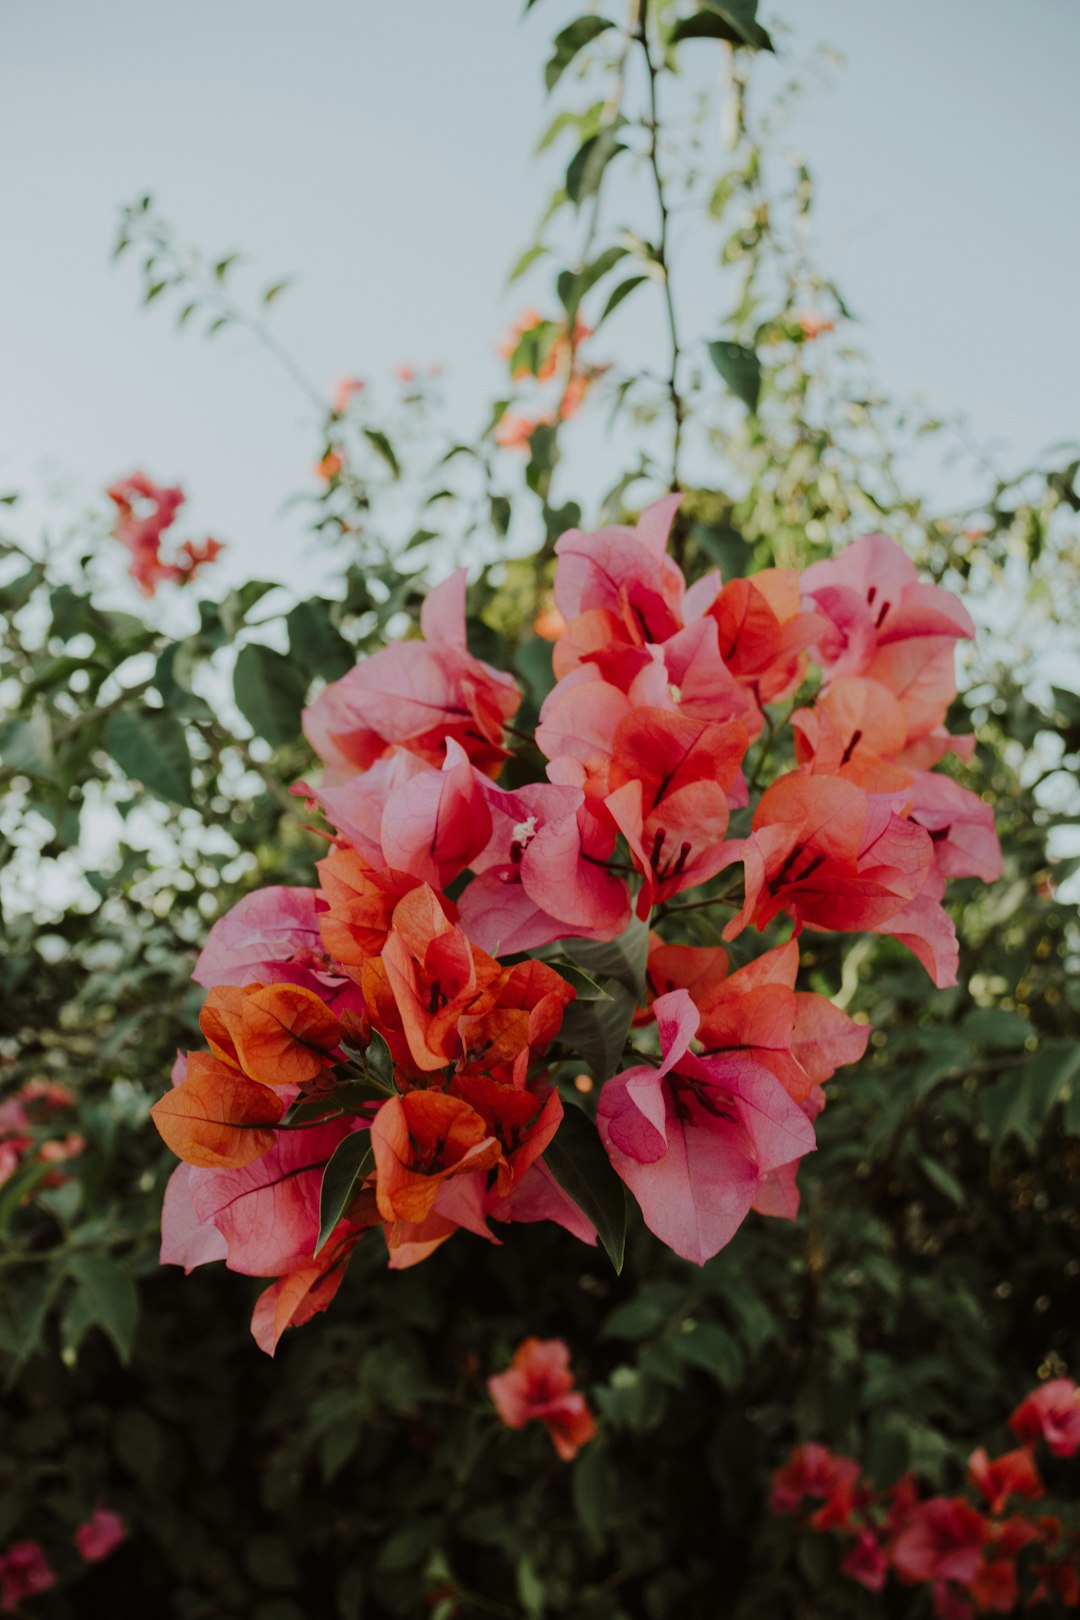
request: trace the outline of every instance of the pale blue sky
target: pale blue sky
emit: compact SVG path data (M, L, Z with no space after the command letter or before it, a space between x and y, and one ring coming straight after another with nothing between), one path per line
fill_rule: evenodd
M135 466L189 488L191 525L229 540L228 574L302 578L300 517L281 506L308 475L314 437L302 398L246 338L178 336L160 310L138 312L134 272L107 262L118 204L149 188L186 239L250 255L262 285L280 272L298 277L276 318L281 334L327 391L346 372L387 379L399 362L443 364L447 396L465 437L502 381L494 343L521 299L503 288L506 268L528 238L553 175L529 159L545 110L540 73L548 38L579 6L543 0L523 22L519 0L156 0L6 0L0 9L0 486L42 491L46 468L68 477L78 501ZM1076 179L1080 140L1080 6L1073 0L834 0L782 0L761 10L792 25L785 69L828 41L848 62L805 106L791 132L819 179L818 258L844 288L884 388L969 417L976 437L997 439L1018 458L1080 431ZM703 265L691 302L707 308L711 267Z

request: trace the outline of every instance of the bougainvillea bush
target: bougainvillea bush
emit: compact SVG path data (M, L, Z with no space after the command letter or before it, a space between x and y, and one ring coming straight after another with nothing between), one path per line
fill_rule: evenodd
M152 1117L182 1163L165 1192L162 1260L188 1268L223 1258L232 1270L279 1279L257 1300L251 1329L263 1350L331 1303L362 1234L379 1226L394 1269L420 1263L460 1230L499 1243L493 1223L551 1221L623 1262L625 1184L654 1236L684 1259L703 1265L731 1240L751 1210L791 1220L799 1207L797 1164L812 1148L826 1080L863 1056L871 1029L797 982L801 931L887 934L911 948L938 988L956 985L957 939L942 902L948 877L998 878L1002 865L990 806L933 767L951 753L969 757L975 739L948 732L956 639L974 634L970 617L951 593L925 582L893 541L870 535L804 572L774 568L725 583L714 570L689 584L667 550L679 495L649 505L635 525L566 533L555 545L553 676L534 731L514 727L523 697L512 678L467 650L464 571L433 589L420 608L420 636L379 650L327 687L304 713L305 732L326 766L322 787L299 789L333 826L317 887L256 889L213 926L193 976L209 990L199 1021L209 1048L182 1055ZM691 946L679 924L686 908L729 910L721 938L742 943L737 966L724 946ZM587 1065L569 1084L595 1095L595 1134L575 1112L568 1129L557 1077ZM769 770L785 724L794 732L794 769Z
M311 426L289 519L327 584L313 592L235 576L244 536L186 523L184 447L163 467L134 444L77 511L54 505L43 537L13 492L0 505L0 895L7 938L0 966L0 1609L55 1620L94 1614L199 1620L580 1615L586 1620L926 1617L935 1601L1003 1608L1007 1572L932 1563L953 1529L1060 1518L1062 1531L995 1556L1048 1616L1070 1611L1077 1464L1026 1428L1003 1445L992 1437L1024 1389L1067 1436L1079 1358L1080 1019L1076 896L1080 711L1072 653L1080 578L1078 452L1060 447L1027 469L969 460L964 505L918 495L908 452L953 454L954 429L884 401L858 350L848 304L813 262L811 176L786 150L774 57L791 49L753 7L651 0L554 23L534 4L521 31L554 100L540 162L554 167L552 195L485 344L504 361L499 397L474 430L432 355L382 378L343 352L339 375L311 378L274 328L286 277L190 247L147 196L121 212L118 276L140 276L147 315L240 349L299 389ZM927 1533L875 1589L842 1568L857 1541L875 1582L897 1502ZM770 1512L774 1478L796 1450L810 1494L793 1515Z

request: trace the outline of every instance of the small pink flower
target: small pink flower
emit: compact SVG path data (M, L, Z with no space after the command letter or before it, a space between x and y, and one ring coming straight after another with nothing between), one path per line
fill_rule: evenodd
M572 1389L573 1378L569 1365L569 1350L564 1341L528 1338L519 1346L507 1371L488 1379L488 1389L502 1420L508 1427L519 1429L535 1419L545 1424L560 1459L568 1462L595 1434L595 1423L584 1396Z
M13 1613L24 1599L47 1590L56 1584L56 1577L40 1545L33 1541L21 1541L11 1545L0 1558L0 1612Z
M1053 1454L1062 1457L1072 1457L1080 1447L1080 1390L1072 1380L1062 1378L1049 1381L1032 1391L1015 1410L1009 1419L1009 1426L1020 1440L1030 1443L1042 1437Z
M98 1562L108 1557L127 1537L127 1529L121 1517L111 1510L97 1505L89 1519L78 1527L75 1533L75 1545L82 1558L88 1562Z

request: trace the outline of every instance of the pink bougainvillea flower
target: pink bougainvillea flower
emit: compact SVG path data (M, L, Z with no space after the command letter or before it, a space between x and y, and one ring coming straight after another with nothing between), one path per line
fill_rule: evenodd
M213 925L193 970L193 980L209 989L219 985L294 984L315 992L339 1017L355 998L352 982L330 958L321 938L320 919L329 906L317 888L270 886L247 895Z
M481 998L465 1009L458 1022L458 1036L462 1056L455 1071L456 1080L468 1073L480 1073L517 1088L526 1087L529 1064L543 1053L558 1033L567 1007L574 999L574 990L560 974L541 961L529 960L502 969Z
M868 667L878 649L897 642L943 638L949 642L974 635L974 627L967 611L952 592L920 582L915 566L895 542L881 534L869 534L849 545L833 559L812 564L802 573L802 589L814 610L829 621L829 628L816 645L815 656L832 679L843 673L874 673ZM940 649L932 648L935 658Z
M991 1460L985 1448L979 1448L972 1453L968 1465L970 1479L986 1500L989 1512L996 1517L1003 1512L1010 1497L1019 1496L1029 1499L1037 1499L1046 1493L1030 1450L1025 1447L1013 1450Z
M181 1166L171 1179L162 1214L162 1263L181 1264L187 1270L222 1257L230 1269L248 1275L277 1277L311 1260L318 1237L320 1191L323 1171L336 1146L351 1131L354 1122L340 1119L301 1130L278 1132L272 1149L258 1160L236 1169L207 1170ZM226 1249L222 1255L220 1243L197 1229L209 1226L216 1230Z
M740 721L717 725L653 709L639 709L624 717L615 732L606 809L628 842L633 859L645 878L638 897L638 915L644 917L652 904L714 875L726 861L722 841L729 815L729 793L744 758L749 738Z
M901 1579L910 1583L939 1580L956 1582L964 1586L972 1581L981 1561L983 1548L992 1534L988 1521L961 1498L933 1497L917 1505L889 1549L892 1566Z
M729 670L752 694L758 706L783 700L799 686L806 669L805 651L826 631L828 621L801 605L800 576L796 570L772 568L746 578L734 579L725 585L708 611L718 626L720 654Z
M512 678L469 654L466 643L465 620L466 573L461 569L429 593L421 611L422 641L397 642L370 656L328 687L304 713L304 729L309 741L328 766L328 781L341 781L372 764L394 746L404 747L434 765L442 762L448 737L457 740L478 769L495 775L503 760L502 729L516 712L522 697Z
M838 1493L851 1493L859 1477L859 1465L851 1459L838 1456L819 1443L810 1442L795 1447L788 1461L773 1474L769 1502L770 1511L776 1514L793 1514L798 1512L807 1497L824 1502Z
M14 1613L25 1599L41 1593L56 1585L57 1578L40 1544L34 1541L26 1540L11 1544L0 1557L0 1612Z
M1009 1426L1020 1441L1032 1443L1041 1438L1057 1457L1072 1457L1080 1448L1080 1390L1072 1380L1060 1377L1041 1385L1027 1395L1009 1418Z
M743 911L724 929L724 938L735 938L750 920L761 929L781 910L810 929L850 932L865 930L892 935L913 950L939 987L955 983L957 956L955 929L940 904L945 885L933 868L933 842L926 830L896 813L888 796L871 796L852 782L796 770L780 778L764 793L755 811L750 838L730 847L720 866L742 859L746 875Z
M658 500L642 512L635 527L609 526L590 534L574 529L564 534L556 544L557 565L554 590L555 603L568 624L581 614L598 610L608 613L621 628L624 639L635 645L664 641L682 626L685 583L681 570L666 554L669 531L682 497L675 495Z
M531 1421L539 1421L546 1427L559 1458L569 1462L595 1434L595 1423L584 1396L573 1389L569 1350L564 1341L527 1338L516 1350L509 1369L488 1379L488 1390L502 1421L511 1429L521 1429Z
M681 1257L702 1264L728 1243L751 1208L763 1179L772 1171L800 1158L815 1147L813 1126L771 1071L740 1052L710 1059L696 1057L689 1049L700 1018L686 990L675 990L654 1003L663 1057L660 1067L643 1066L625 1071L606 1083L599 1099L597 1125L613 1166L638 1201L648 1227Z
M864 1526L857 1530L855 1541L846 1553L841 1563L841 1569L843 1573L870 1591L875 1592L881 1591L887 1578L888 1562L885 1552L873 1530Z
M362 1232L342 1229L327 1242L316 1259L297 1266L271 1284L258 1298L251 1318L251 1331L257 1345L272 1358L282 1335L288 1328L299 1327L329 1307L341 1286L352 1251Z
M75 1545L81 1557L88 1562L96 1562L107 1558L127 1537L128 1532L123 1520L117 1513L98 1504L94 1510L89 1520L79 1525L75 1533Z
M618 936L630 920L629 892L625 883L602 865L613 849L614 838L583 813L584 796L580 790L551 784L530 784L514 792L487 787L491 839L470 865L476 875L460 896L461 925L474 942L490 953L508 955L540 946L569 935L604 940Z
M304 783L293 790L318 803L338 831L339 839L355 848L371 866L404 872L439 889L447 887L474 859L491 837L491 817L484 791L489 779L476 770L461 745L450 737L441 767L436 767L398 747L347 782L315 790Z
M1002 854L994 823L993 809L974 793L945 776L927 771L916 771L914 777L909 814L912 821L927 829L933 842L935 866L943 878L977 877L988 884L997 881L1002 875Z

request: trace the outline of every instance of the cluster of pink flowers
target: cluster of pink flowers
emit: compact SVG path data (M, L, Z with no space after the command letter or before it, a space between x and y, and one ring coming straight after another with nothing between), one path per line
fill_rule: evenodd
M796 989L802 930L887 933L912 949L938 986L956 983L957 939L941 903L947 876L996 877L1001 861L989 806L932 767L950 752L968 758L973 740L946 731L956 639L973 634L966 610L945 590L924 584L895 544L874 535L802 573L778 568L724 584L712 573L688 586L667 548L678 496L646 509L636 526L566 533L557 545L555 677L533 735L512 728L522 697L511 677L474 657L466 643L464 571L432 590L421 611L421 636L385 647L325 689L305 713L305 732L326 767L320 785L297 788L334 828L316 888L268 888L247 897L213 928L194 975L210 991L201 1018L209 1049L181 1059L154 1121L183 1162L165 1198L162 1260L190 1267L221 1258L234 1270L278 1279L260 1299L252 1326L263 1348L330 1302L360 1236L380 1227L394 1268L419 1262L461 1228L495 1243L494 1223L548 1219L593 1243L593 1224L556 1179L544 1157L564 1118L551 1062L582 1062L561 1026L576 990L554 947L561 940L608 942L651 923L646 986L635 1023L660 1054L603 1076L596 1117L601 1141L652 1231L678 1254L701 1264L728 1242L750 1210L790 1218L797 1210L796 1164L813 1147L825 1080L862 1056L870 1032L823 996ZM742 885L691 903L727 908L726 941L785 917L791 935L733 970L726 949L673 943L680 894L740 869ZM730 812L748 807L780 723L773 707L797 695L813 661L821 677L812 702L790 713L795 763L758 796L746 836L728 838ZM329 1211L327 1193L351 1167L356 1181ZM497 782L512 755L514 787Z
M181 488L158 486L142 472L136 472L111 486L106 493L117 509L113 532L130 553L129 573L145 596L153 596L159 584L166 582L184 584L190 582L202 567L213 562L223 549L222 543L209 537L200 542L184 541L177 549L171 561L166 561L161 555L163 541L186 498Z
M41 1138L40 1126L52 1123L54 1116L70 1109L75 1101L73 1094L59 1082L32 1080L23 1085L16 1094L0 1104L0 1187L25 1163L32 1162L55 1167L81 1154L85 1147L85 1139L77 1132ZM42 1178L48 1186L59 1185L65 1178L65 1172L51 1167Z
M58 1578L42 1546L33 1539L12 1543L0 1557L0 1613L15 1613L24 1601L56 1586ZM127 1537L127 1530L120 1516L99 1504L88 1520L77 1528L73 1541L79 1556L87 1563L99 1562L110 1555Z
M557 1339L544 1341L531 1336L519 1345L507 1370L489 1378L487 1386L500 1418L511 1429L521 1429L531 1422L539 1422L546 1428L560 1460L570 1461L595 1434L595 1421L583 1395L573 1389L569 1350L564 1341Z
M1080 1608L1080 1530L1066 1530L1058 1513L1037 1512L1027 1504L1042 1501L1046 1493L1034 1450L1041 1441L1054 1456L1071 1459L1080 1448L1080 1391L1072 1381L1061 1377L1035 1388L1009 1417L1009 1426L1022 1445L992 1458L980 1447L968 1459L969 1496L922 1496L914 1477L907 1475L888 1491L878 1493L853 1459L836 1456L820 1444L801 1444L774 1477L770 1505L774 1514L802 1515L804 1528L839 1537L847 1547L840 1567L847 1576L873 1592L882 1590L891 1572L902 1584L928 1586L934 1614L941 1620L972 1620L979 1614L1013 1614L1020 1609L1054 1602L1066 1608Z

